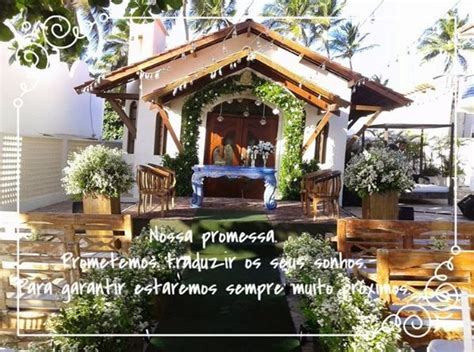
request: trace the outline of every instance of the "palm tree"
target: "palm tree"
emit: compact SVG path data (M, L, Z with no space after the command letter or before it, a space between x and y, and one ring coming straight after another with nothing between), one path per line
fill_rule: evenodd
M192 30L205 34L215 29L219 30L233 24L227 19L218 17L229 17L234 16L236 12L235 7L235 0L195 0L191 2L191 6L189 10L191 16L204 17L214 17L216 18L198 19L190 21L190 26Z
M380 73L380 75L374 74L373 76L372 74L371 80L385 86L388 84L389 80L389 79L384 78Z
M360 33L358 25L354 25L351 21L347 21L339 28L335 30L332 34L332 38L330 41L330 48L340 54L335 57L342 58L347 58L349 61L349 65L351 70L353 69L352 60L353 56L358 53L366 51L375 47L377 45L368 45L364 46L363 41L365 40L369 33Z
M266 20L262 23L283 35L289 35L291 39L301 41L306 45L310 45L312 40L310 33L311 21L308 19L294 19L290 17L296 17L315 16L317 12L317 6L313 0L277 0L264 6L262 15L268 17L280 17Z
M331 29L340 24L343 18L339 18L346 3L345 0L340 1L338 0L319 0L317 6L317 11L315 14L318 18L311 22L310 31L314 34L310 36L310 45L314 42L320 42L325 50L328 59L331 59L329 33Z
M439 19L434 26L425 31L420 40L418 48L423 56L422 62L427 62L437 57L442 57L444 60L444 72L447 73L452 69L456 61L460 64L464 71L467 69L467 62L464 55L466 51L474 51L474 41L471 39L459 37L455 33L468 22L468 16L461 18L456 10L450 10L446 18Z
M130 29L128 21L123 19L120 19L114 22L114 30L105 38L105 42L103 46L103 54L100 58L96 60L95 68L101 71L108 70L114 70L127 65L129 45L129 35Z
M434 26L426 30L420 39L420 43L417 49L423 54L422 63L425 63L437 57L442 57L444 60L444 72L447 73L452 70L456 62L459 63L463 70L467 71L467 61L464 55L467 52L474 50L474 41L471 39L458 37L456 32L468 22L468 16L461 19L456 9L448 11L447 17L439 19ZM457 79L453 87L451 106L451 121L454 121L455 115L455 106L457 97L458 85L459 81Z

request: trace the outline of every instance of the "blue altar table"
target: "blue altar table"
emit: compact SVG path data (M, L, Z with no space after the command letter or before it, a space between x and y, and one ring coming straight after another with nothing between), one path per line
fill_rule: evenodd
M262 167L223 166L213 165L196 165L192 168L193 170L192 181L193 193L191 202L191 206L198 209L202 204L204 196L203 191L203 180L205 177L216 178L222 177L233 178L237 178L244 177L252 179L260 179L264 180L265 187L264 196L264 204L267 209L271 210L276 208L277 204L275 198L276 182L276 178L275 176L276 170L272 168Z

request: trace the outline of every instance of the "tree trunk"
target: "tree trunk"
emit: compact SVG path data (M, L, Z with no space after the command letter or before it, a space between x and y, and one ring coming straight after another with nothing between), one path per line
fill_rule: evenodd
M184 0L183 3L182 9L183 21L185 32L185 36L186 42L189 42L190 38L189 31L189 27L187 19L187 2L188 1Z

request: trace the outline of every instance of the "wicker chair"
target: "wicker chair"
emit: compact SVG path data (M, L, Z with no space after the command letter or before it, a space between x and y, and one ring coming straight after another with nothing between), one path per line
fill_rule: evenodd
M313 219L316 220L318 213L318 206L321 202L324 214L328 208L330 217L340 217L339 198L342 185L341 180L341 173L338 171L323 170L324 172L315 173L307 175L304 178L305 185L304 192L305 197L304 206L307 215L310 211L310 204L312 204Z
M168 196L166 204L167 206L167 210L169 210L169 204L171 201L171 207L173 208L175 207L176 191L176 176L175 171L172 170L163 166L158 165L150 163L147 164L151 167L157 172L166 176L167 177L167 181L165 186L168 192Z
M326 169L324 170L320 170L303 175L303 177L301 181L301 188L300 193L301 205L303 212L305 215L310 213L311 209L310 208L310 204L308 201L308 189L307 185L312 182L313 182L314 179L318 179L330 173L331 171L330 169Z
M138 207L138 212L139 216L143 206L143 212L147 212L147 206L152 207L153 203L153 196L160 198L161 212L161 216L164 217L165 213L165 206L167 211L169 209L167 202L169 198L169 190L167 186L169 182L169 176L163 173L159 173L152 167L144 165L139 165L137 168L137 174L136 179L139 192Z

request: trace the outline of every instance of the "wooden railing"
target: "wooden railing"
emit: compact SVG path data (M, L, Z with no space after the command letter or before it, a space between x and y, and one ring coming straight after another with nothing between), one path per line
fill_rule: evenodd
M377 249L433 249L435 240L443 240L448 247L454 245L454 222L436 221L425 222L423 221L399 221L377 220L345 219L339 219L337 223L337 234L334 239L337 243L337 250L342 253L345 258L375 258ZM474 249L474 223L467 223L457 223L457 243L461 248L470 250Z
M130 215L105 215L38 213L28 213L8 216L0 225L0 312L1 318L0 328L9 330L15 329L17 324L24 330L41 330L49 312L59 309L62 304L61 290L63 286L78 280L81 275L80 270L64 263L61 257L68 252L73 258L94 256L105 257L113 253L127 253L132 239L132 224ZM32 291L28 292L28 288L38 288L51 282L52 292L47 295ZM19 303L20 313L18 318L16 312ZM18 297L18 285L21 285L21 293Z

